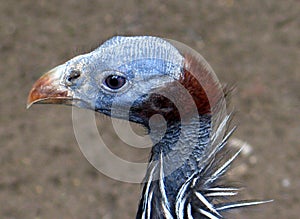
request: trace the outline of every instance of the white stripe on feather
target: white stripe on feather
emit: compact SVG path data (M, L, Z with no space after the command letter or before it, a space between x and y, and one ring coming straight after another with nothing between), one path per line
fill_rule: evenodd
M192 204L188 203L187 208L187 213L188 219L194 219L192 215L191 205Z
M198 212L210 219L219 219L223 217L217 217L209 212L202 209L197 210L200 211Z
M228 196L234 196L238 194L237 192L211 192L213 193L208 193L204 195L207 197L220 197L225 196L223 197Z
M176 198L175 209L176 214L178 219L184 219L184 211L186 199L187 192L186 191L191 182L191 181L197 173L198 172L194 172L185 182L181 187L178 193Z
M152 181L153 175L153 173L157 165L157 163L152 169L149 175L149 178L147 182L146 188L144 196L143 209L142 219L145 219L146 215L146 211L148 216L148 213L149 215L148 210L152 211L151 210L151 205L149 205L149 193ZM152 195L151 198L152 200ZM148 218L150 217L146 217ZM149 206L149 209L148 208Z
M186 197L184 197L180 202L176 202L176 214L178 219L184 219L184 209L186 201Z
M206 191L210 191L223 192L228 191L226 192L231 191L237 191L241 190L240 188L236 188L224 187L212 187L207 189L206 190Z
M238 203L230 204L216 208L218 211L229 210L227 209L237 208L251 206L263 204L272 202L274 200L270 200L266 201L260 201L248 202Z
M151 204L153 196L153 190L151 190L149 196L149 198L147 204L147 219L151 219L151 212L152 208L151 210Z
M205 184L211 182L213 182L216 178L217 180L218 176L222 174L230 165L240 153L242 150L242 148L235 154L217 170L213 173L205 183Z
M218 135L223 132L221 131L224 130L230 117L230 115L231 114L225 116L225 117L219 125L217 129L213 134L212 132L211 139L211 144L214 144L217 139L218 139Z
M221 216L210 202L200 193L199 192L195 192L196 195L201 202L212 212L220 217L221 217Z
M165 189L164 180L163 160L162 151L160 154L160 165L159 182L159 186L162 197L162 205L164 213L165 218L167 219L171 219L173 218L170 211L170 205L168 201Z

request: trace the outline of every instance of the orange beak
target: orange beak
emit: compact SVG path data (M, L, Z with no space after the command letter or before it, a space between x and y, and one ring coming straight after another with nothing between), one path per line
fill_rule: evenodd
M71 104L72 102L72 97L71 93L64 85L60 84L61 78L63 74L63 66L61 65L51 70L38 79L34 84L29 94L27 102L27 109L33 104L37 103L48 104Z

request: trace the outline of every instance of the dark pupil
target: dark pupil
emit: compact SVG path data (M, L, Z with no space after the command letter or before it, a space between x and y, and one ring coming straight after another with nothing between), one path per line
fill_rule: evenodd
M113 76L108 76L105 81L106 85L111 89L118 89L122 87L125 83L125 78L121 76L117 76L115 75Z

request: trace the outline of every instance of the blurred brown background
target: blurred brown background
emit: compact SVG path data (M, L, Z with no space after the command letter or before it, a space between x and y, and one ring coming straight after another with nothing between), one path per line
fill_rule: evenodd
M300 192L300 147L300 125L299 121L300 77L299 73L300 49L300 5L298 0L277 1L273 0L203 0L143 1L133 0L121 1L101 0L82 1L70 0L34 1L0 0L0 101L1 105L0 124L0 218L103 218L108 219L121 218L125 219L134 218L141 185L118 182L105 177L90 165L80 151L73 133L70 107L40 105L27 110L25 108L27 95L34 81L44 72L78 54L88 51L113 35L154 35L177 40L186 43L201 53L212 66L222 82L236 84L237 88L231 101L238 112L235 118L239 126L234 136L247 142L254 148L251 155L238 160L235 168L244 167L234 176L247 188L245 196L262 199L274 199L274 203L232 214L232 218L284 218L295 219L299 218ZM103 119L102 124L108 123L109 119Z

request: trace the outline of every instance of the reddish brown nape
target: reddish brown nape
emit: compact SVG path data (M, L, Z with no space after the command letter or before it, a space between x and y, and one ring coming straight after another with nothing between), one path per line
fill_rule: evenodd
M60 89L59 84L55 79L51 78L51 75L47 74L45 74L35 82L29 94L27 101L27 105L29 106L34 103L40 102L45 103L63 103L64 99L68 98L68 91L64 89Z
M167 121L187 121L195 116L195 113L202 115L214 113L214 110L220 101L224 96L222 88L211 69L207 66L203 60L196 60L194 57L186 55L185 58L184 69L181 76L178 81L167 83L155 90L154 94L150 94L148 101L144 102L142 107L135 109L139 117L147 121L151 116L158 113L164 116ZM186 94L187 90L192 99ZM174 99L169 99L170 96ZM176 99L176 102L172 101Z
M189 55L185 55L184 71L182 76L180 77L179 81L189 92L193 98L198 110L198 113L202 115L206 114L210 114L219 101L224 95L221 87L215 77L214 73L203 63Z

